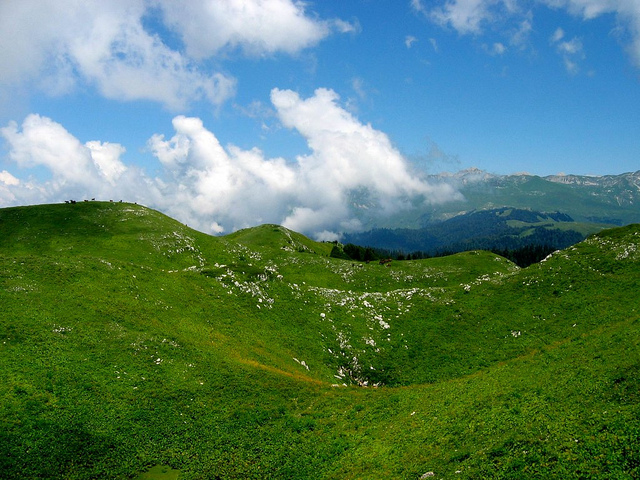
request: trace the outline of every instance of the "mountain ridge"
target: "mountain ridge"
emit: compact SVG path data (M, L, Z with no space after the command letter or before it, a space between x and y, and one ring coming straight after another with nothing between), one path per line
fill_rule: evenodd
M407 253L418 252L427 256L439 255L477 249L498 251L510 251L530 247L544 247L551 250L563 249L584 239L588 235L612 226L599 224L575 222L569 215L559 212L547 213L515 208L502 207L464 213L439 222L433 222L424 227L415 229L373 229L366 232L343 235L343 242Z
M528 174L497 175L477 169L469 169L452 174L427 176L434 182L445 181L457 185L472 209L497 208L502 207L527 208L540 211L560 211L569 215L579 221L595 221L593 214L585 213L584 206L600 210L614 212L618 215L622 215L623 219L616 219L612 212L608 216L615 220L601 223L612 223L620 226L620 222L633 223L640 221L640 170L616 175L590 176L573 174L540 176ZM554 204L543 202L549 197ZM584 201L577 202L578 198ZM495 202L501 201L502 205Z
M541 212L561 212L569 215L578 222L597 223L620 226L640 222L640 171L626 173L618 175L593 176L575 175L551 175L543 177L527 174L499 175L473 168L453 173L447 173L424 176L427 181L434 184L446 183L461 195L460 199L442 203L416 204L406 210L384 218L374 215L375 203L363 209L356 197L352 202L352 211L361 222L364 230L376 228L420 228L474 211L501 208L528 209Z
M404 253L419 252L428 255L437 255L443 252L456 252L474 248L496 250L509 250L533 246L561 249L605 228L640 222L640 171L606 176L554 175L543 177L528 174L497 175L474 168L454 173L427 176L431 183L446 183L460 193L463 198L440 204L419 205L387 218L378 218L370 212L376 209L357 210L365 229L357 232L343 232L341 242L383 249L396 250ZM498 224L487 216L508 210L518 212L521 216L528 210L535 216L546 217L561 214L572 220L560 222L554 221L545 225L535 219L519 224L519 228L507 228L506 224ZM515 227L514 221L508 227ZM526 242L521 237L528 237Z

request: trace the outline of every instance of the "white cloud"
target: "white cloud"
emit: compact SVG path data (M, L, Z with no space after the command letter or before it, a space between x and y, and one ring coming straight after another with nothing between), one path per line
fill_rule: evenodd
M525 46L529 40L530 35L533 30L533 21L532 17L531 12L528 12L525 17L525 18L518 22L514 28L508 33L509 41L512 45L523 47Z
M556 43L560 41L564 36L565 34L563 29L559 27L556 30L550 39L551 43Z
M8 126L0 129L0 133L7 142L9 149L9 157L21 168L45 167L51 174L54 181L60 183L79 184L94 183L100 173L91 157L91 151L59 124L47 118L36 115L30 115L24 120L21 131L15 122L11 122Z
M422 13L428 18L441 25L453 27L458 33L479 35L489 28L502 29L504 24L511 22L518 24L514 32L510 32L511 28L507 27L504 33L510 36L512 44L521 44L532 30L532 10L525 9L531 4L515 0L448 0L440 1L430 8L426 8L420 0L413 0L411 4L415 11ZM615 15L618 30L626 32L631 39L628 49L634 63L640 68L640 2L636 0L538 0L538 4L551 8L565 10L570 14L588 20L607 14ZM559 41L565 33L559 28L551 38L554 43Z
M555 8L561 8L569 10L574 15L582 16L586 19L590 19L595 18L604 13L609 13L621 9L625 9L628 7L634 8L635 0L542 0L549 6Z
M533 28L530 10L522 10L522 3L517 0L446 0L443 4L434 6L431 10L422 10L429 19L438 24L451 27L461 34L481 35L486 29L497 30L505 29L503 33L508 39L511 45L521 46L525 44ZM492 54L501 54L494 49L486 49Z
M430 17L439 24L444 25L449 25L462 34L476 34L481 32L482 24L492 19L490 10L497 2L494 0L448 0L443 6L435 8L429 12Z
M9 151L8 159L16 165L19 171L30 176L25 180L8 173L3 174L4 192L0 197L4 204L37 203L59 201L68 198L84 198L120 196L135 200L154 198L153 189L148 188L150 183L139 171L123 164L120 157L126 151L120 144L94 141L83 144L61 125L48 118L33 114L25 118L20 128L14 121L0 130L0 137L4 138ZM41 170L46 173L46 178L42 178Z
M284 126L298 131L305 139L311 151L309 155L297 157L301 185L304 189L298 194L305 200L303 208L296 209L283 223L291 228L306 231L312 228L316 231L334 229L337 222L344 228L350 220L347 208L349 195L354 192L361 192L376 203L383 212L390 214L401 208L407 207L409 199L418 197L425 201L440 202L452 198L454 191L431 185L412 175L406 161L394 147L384 133L360 122L338 104L339 97L332 90L318 89L312 97L303 99L294 91L273 89L271 95L272 101Z
M3 71L4 84L9 85L21 82L33 82L48 93L66 93L79 83L94 85L104 97L122 100L150 100L160 102L173 109L183 108L193 101L203 99L219 105L234 93L235 80L217 71L209 75L198 70L193 62L183 55L167 47L158 37L143 29L142 20L148 5L142 0L130 0L67 2L63 5L53 0L23 0L19 2L3 2L0 7L0 65Z
M165 168L168 182L162 186L163 200L160 207L179 218L188 218L190 224L206 229L206 225L213 225L214 232L229 231L261 223L277 223L288 207L288 201L295 178L294 172L283 159L265 159L261 151L254 149L245 151L233 146L223 148L214 134L206 129L200 119L178 116L172 121L176 134L168 141L161 135L154 135L149 142L149 147Z
M409 35L408 34L405 38L405 45L407 48L411 48L415 42L419 41L418 40L415 36Z
M579 61L584 59L585 55L582 42L579 38L575 37L570 40L564 40L565 36L565 32L560 28L558 28L551 37L551 42L555 47L557 52L562 58L565 68L569 74L574 75L578 74L580 70Z
M401 193L427 193L426 185L410 175L405 161L384 133L374 129L369 125L362 124L338 104L339 97L334 91L326 89L316 89L314 96L304 100L294 91L274 89L271 94L271 99L284 126L296 130L304 137L312 151L311 155L298 157L298 161L306 175L313 175L315 180L322 179L320 189L335 190L335 186L350 189L365 185L382 193L394 195Z
M19 86L27 83L51 94L66 94L80 84L95 86L101 94L108 98L123 100L149 100L161 103L173 110L185 108L194 101L205 100L214 105L219 105L234 95L236 80L228 74L205 67L199 60L217 55L222 50L240 49L251 56L281 52L292 54L314 45L333 32L355 31L356 27L341 20L319 20L307 14L303 3L290 0L195 0L187 2L177 2L166 0L113 0L106 2L98 0L22 0L0 2L0 86ZM179 34L184 42L185 52L170 48L160 36L145 28L145 20L158 8L163 12L166 26Z
M127 168L120 160L121 155L125 153L126 149L121 145L106 142L102 143L98 141L88 141L85 145L90 151L91 157L102 175L110 184L114 185L121 175L126 172Z
M361 25L357 19L354 20L353 23L341 20L342 19L333 19L328 22L331 29L339 33L349 33L356 34L361 32Z
M10 173L8 171L4 170L0 172L0 182L8 186L15 186L19 185L20 181Z
M285 127L297 130L306 139L312 154L297 157L293 163L280 159L266 159L259 149L243 150L234 146L223 147L212 132L208 131L198 118L175 117L173 124L176 134L169 140L158 134L149 141L150 149L166 169L168 183L161 187L163 199L162 208L177 217L204 228L212 224L216 232L227 232L259 223L279 223L302 232L327 238L327 233L358 229L359 225L349 205L350 194L355 191L365 192L387 215L408 206L409 199L438 202L452 198L456 193L448 187L432 186L411 175L406 162L392 145L385 134L361 123L339 105L337 96L332 90L320 89L311 98L303 99L293 91L273 89L271 98L278 117Z
M191 0L187 2L176 2L172 0L161 0L159 3L164 13L165 23L180 34L186 46L187 53L194 58L206 58L217 54L220 50L240 48L246 53L252 55L272 54L279 51L293 54L316 44L335 30L341 33L352 32L356 27L342 20L323 21L309 17L305 11L305 3L288 0L227 0L223 1L209 0Z
M486 49L491 55L502 55L506 52L507 48L503 43L499 42L494 42L491 46L487 46Z
M288 162L281 158L266 158L258 148L244 150L232 145L222 146L214 134L206 128L200 119L178 116L173 119L174 134L169 140L158 133L149 139L148 148L162 166L159 178L149 178L145 172L123 163L124 147L116 143L92 141L83 144L61 125L45 117L29 114L20 128L13 122L0 130L9 150L8 159L15 164L17 171L0 171L0 203L9 204L53 202L71 198L127 199L157 208L196 228L213 233L227 232L262 223L278 223L316 237L333 238L339 232L357 230L361 226L353 203L365 202L379 214L392 214L417 202L436 203L457 198L457 193L448 185L431 185L411 172L407 162L394 147L384 133L362 123L340 105L338 96L332 90L320 89L305 100L293 91L273 89L271 98L277 116L284 126L298 132L307 142L311 152ZM23 180L35 168L45 169L51 178Z
M572 40L558 43L557 48L559 52L569 55L580 55L583 51L583 46L581 40L576 37L575 36Z
M426 13L427 11L423 4L421 0L411 0L410 3L411 7L417 12L422 13Z

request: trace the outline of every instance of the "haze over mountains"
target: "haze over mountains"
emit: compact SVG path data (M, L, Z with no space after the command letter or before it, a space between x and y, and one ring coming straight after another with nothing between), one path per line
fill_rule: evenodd
M541 177L524 174L501 176L474 169L454 173L431 176L427 180L433 184L443 183L449 185L459 193L459 199L436 204L416 206L387 217L379 217L375 203L365 204L361 198L353 202L354 215L369 228L359 232L344 232L341 242L394 250L405 253L420 252L430 255L474 249L510 250L530 246L546 246L552 249L562 249L603 228L640 222L640 172L598 177L594 176L558 175Z
M448 173L427 176L428 182L450 184L461 196L457 199L423 207L416 207L414 211L384 219L371 214L371 223L380 228L392 228L396 227L417 228L476 210L510 207L550 213L561 212L571 216L575 221L616 225L622 225L640 221L640 171L626 173L618 175L594 176L564 175L552 175L543 177L527 174L497 175L477 169L467 169L452 174Z

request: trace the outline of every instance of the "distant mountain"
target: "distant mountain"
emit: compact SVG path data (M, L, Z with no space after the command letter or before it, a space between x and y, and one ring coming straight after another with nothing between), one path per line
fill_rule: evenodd
M344 243L349 243L383 249L396 250L407 253L422 252L428 255L434 255L478 249L487 250L513 250L533 245L542 245L557 249L565 248L582 240L587 234L602 230L598 225L575 223L570 216L559 212L549 213L503 207L496 209L474 211L458 215L446 220L432 223L424 227L415 229L402 228L396 229L373 229L366 232L344 235Z
M435 183L446 182L457 188L465 199L425 208L418 216L416 227L439 221L471 211L508 207L545 212L558 212L566 213L578 222L600 223L620 226L640 222L640 171L618 175L598 176L556 175L542 177L526 174L504 175L495 175L476 169L468 169L451 175L445 174L430 176L429 180Z
M371 207L361 212L361 221L370 228L366 232L347 234L342 238L344 242L379 248L402 250L406 252L422 251L432 254L444 251L460 251L472 248L492 249L517 248L526 245L539 245L543 243L558 248L564 248L604 228L640 222L640 172L606 176L557 175L542 177L527 174L495 175L476 169L469 169L453 174L432 175L428 178L431 183L447 183L461 193L461 199L440 204L419 206L390 218L375 217L375 209Z
M361 192L353 193L351 201L353 211L367 229L378 228L418 228L474 211L508 207L543 212L562 212L572 217L575 221L619 226L640 222L640 171L618 175L598 176L558 175L542 177L528 174L496 175L477 169L468 169L453 174L447 173L427 176L427 180L433 184L449 184L461 194L460 199L440 204L419 205L390 217L383 218L378 215L375 203Z

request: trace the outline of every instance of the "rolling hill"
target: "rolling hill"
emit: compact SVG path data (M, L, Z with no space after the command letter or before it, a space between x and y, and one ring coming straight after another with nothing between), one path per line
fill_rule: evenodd
M264 225L221 237L206 236L144 206L122 203L85 202L0 209L0 468L3 478L157 478L201 479L254 478L634 478L640 475L640 317L638 310L640 225L605 230L524 270L498 255L476 250L441 258L376 264L330 258L331 244L318 243L277 225Z

